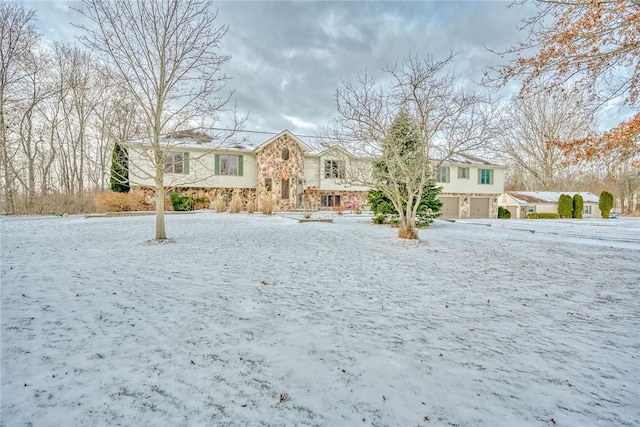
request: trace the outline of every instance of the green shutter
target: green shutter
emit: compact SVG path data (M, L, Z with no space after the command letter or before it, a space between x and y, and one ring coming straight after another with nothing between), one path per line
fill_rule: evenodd
M183 170L184 174L189 174L189 154L188 152L184 152L183 155L183 162L184 162L183 166Z
M494 183L494 171L492 168L490 171L490 184L493 185Z
M243 156L241 155L239 156L238 157L238 174L239 176L243 176Z
M214 174L216 175L220 175L220 157L217 153L215 156L215 161Z
M482 169L478 169L477 172L478 176L477 183L480 184L481 184L482 180L481 182L482 173Z

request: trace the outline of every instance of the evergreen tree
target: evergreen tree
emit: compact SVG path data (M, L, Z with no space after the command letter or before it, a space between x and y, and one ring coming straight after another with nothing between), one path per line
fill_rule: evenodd
M128 163L128 154L125 148L118 143L115 143L112 155L112 161L110 177L110 187L112 191L125 193L130 191Z
M572 197L567 194L561 194L559 198L558 205L558 213L561 218L571 218L573 210L573 201Z
M581 219L584 205L584 201L583 197L579 194L575 193L573 197L573 218L576 218Z
M613 194L607 191L602 191L599 197L599 208L601 212L602 218L606 219L609 218L610 211L613 207L614 203L614 198Z

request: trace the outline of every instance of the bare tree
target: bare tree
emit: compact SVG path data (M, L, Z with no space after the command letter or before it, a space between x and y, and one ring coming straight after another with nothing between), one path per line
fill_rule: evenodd
M441 61L430 57L424 61L415 56L405 59L385 69L385 84L378 84L375 78L365 73L354 82L347 80L337 92L336 97L338 114L329 131L333 138L350 151L373 158L383 158L393 176L382 177L380 173L371 173L371 168L362 173L352 169L346 175L345 180L380 189L392 200L400 215L400 237L416 236L414 208L419 201L424 187L433 176L433 163L439 164L459 153L474 153L485 148L496 134L495 113L490 98L465 90L458 82L458 77L448 70L456 56L453 52ZM410 152L402 149L402 144L396 144L392 124L402 111L418 134L411 133L412 145ZM388 186L389 181L399 185ZM401 195L394 187L403 190Z
M83 0L83 7L79 11L90 23L78 26L85 31L81 41L113 68L123 82L128 93L140 109L143 115L153 158L156 206L156 222L155 239L166 240L164 216L164 180L165 164L164 157L166 146L161 139L161 134L173 132L180 124L197 116L208 115L214 121L216 114L224 109L230 98L220 96L228 78L221 73L221 68L231 57L219 53L219 45L227 30L226 26L215 27L218 12L212 12L212 5L210 0L158 0L154 1L104 0Z
M567 174L574 170L566 161L563 150L559 148L558 143L568 142L587 136L592 131L594 124L593 107L584 95L581 100L576 97L569 99L562 93L552 93L550 94L535 94L525 98L517 97L503 110L504 131L501 135L502 148L511 165L524 173L522 177L530 190L558 190L560 185L568 178Z
M19 118L14 117L13 121L8 120L8 112L14 110L18 97L14 87L22 81L28 73L23 69L23 64L29 54L38 42L39 37L34 28L35 11L26 9L21 2L13 1L0 2L0 162L2 166L0 184L2 188L3 203L7 212L14 212L17 174L12 165L16 153L19 149L9 140L9 134L20 122Z

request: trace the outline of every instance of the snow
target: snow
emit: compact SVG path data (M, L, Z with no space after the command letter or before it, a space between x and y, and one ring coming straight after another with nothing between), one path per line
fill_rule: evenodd
M490 220L440 221L420 232L421 242L397 240L395 228L370 225L366 216L334 216L334 223L298 223L293 213L273 216L202 213L166 217L171 243L152 242L154 217L81 218L2 217L1 409L2 425L271 426L291 425L352 426L532 426L632 426L640 423L640 219L595 220Z
M598 203L600 197L588 192L562 192L540 191L509 191L508 194L522 204L533 203L558 203L561 195L564 194L568 195L572 197L576 194L580 194L582 196L585 203Z

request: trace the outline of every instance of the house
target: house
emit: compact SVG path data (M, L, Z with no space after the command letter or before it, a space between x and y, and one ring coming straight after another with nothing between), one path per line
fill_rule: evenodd
M601 214L599 207L599 197L589 192L552 192L530 191L510 191L501 195L499 199L499 206L503 207L509 210L512 218L518 219L523 218L527 218L528 213L540 213L544 212L551 213L557 213L559 199L561 194L566 194L572 197L576 194L580 194L583 198L584 203L583 208L583 218L600 218Z
M207 195L212 201L221 194L230 197L233 192L240 193L245 203L271 195L278 210L284 211L311 206L315 209L332 208L348 205L364 206L369 188L349 178L353 171L371 171L371 159L356 157L340 146L328 147L315 146L286 130L265 140L222 146L213 145L213 138L204 130L197 129L161 136L161 145L165 147L164 160L165 164L164 185L175 191ZM446 209L445 218L462 218L497 217L497 200L504 187L504 168L475 158L460 156L437 167L438 182L443 186L442 200ZM147 140L134 140L123 144L128 148L130 186L133 192L143 192L149 201L153 197L154 180L153 153Z

